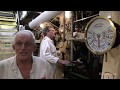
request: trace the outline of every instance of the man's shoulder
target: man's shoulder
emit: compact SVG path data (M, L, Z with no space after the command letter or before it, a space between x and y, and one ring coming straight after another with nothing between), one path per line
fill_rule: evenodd
M34 62L36 65L36 67L46 67L47 62L46 61L44 58L36 56L34 56Z
M10 62L10 61L14 60L15 56L12 57L8 58L7 58L0 61L0 63L6 62Z
M11 58L4 59L0 61L0 67L2 67L8 65L12 63L14 59L14 57L9 57Z
M33 56L35 61L40 62L45 62L46 60L44 58L36 56Z

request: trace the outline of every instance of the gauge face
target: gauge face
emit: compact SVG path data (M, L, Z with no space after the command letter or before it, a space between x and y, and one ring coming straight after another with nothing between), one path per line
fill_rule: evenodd
M95 54L99 54L97 55L103 54L109 51L112 47L115 41L116 37L116 31L115 27L113 23L110 19L103 17L99 16L94 18L87 24L85 32L85 42L88 49Z

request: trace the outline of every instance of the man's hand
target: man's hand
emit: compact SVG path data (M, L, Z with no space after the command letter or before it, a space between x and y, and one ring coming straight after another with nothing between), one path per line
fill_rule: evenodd
M59 67L63 67L65 65L70 63L70 61L68 60L60 60L59 58L58 62L57 62Z
M69 64L71 62L68 60L58 60L58 63L61 64Z

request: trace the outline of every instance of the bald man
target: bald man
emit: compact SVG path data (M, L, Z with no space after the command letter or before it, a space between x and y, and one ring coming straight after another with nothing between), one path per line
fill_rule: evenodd
M47 73L46 70L46 64L44 59L43 61L43 59L39 57L33 56L33 53L36 48L35 38L33 34L30 30L21 30L16 33L14 37L14 41L12 46L16 53L16 55L10 58L3 60L0 61L0 79L47 79L46 74Z

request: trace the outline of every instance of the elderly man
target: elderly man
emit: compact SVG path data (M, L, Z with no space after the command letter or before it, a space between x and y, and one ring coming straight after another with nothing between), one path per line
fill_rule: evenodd
M33 56L33 53L36 48L35 38L32 32L28 30L22 30L17 32L14 38L14 42L12 46L16 53L16 55L10 58L3 60L0 61L0 79L47 79L46 74L46 64L44 59L43 61L43 59L39 57Z
M43 33L44 37L40 45L40 54L39 52L40 55L39 56L43 58L47 61L48 75L47 76L51 79L63 79L58 77L57 76L57 71L59 70L59 66L61 66L65 64L69 64L70 63L69 60L60 60L57 55L57 51L53 41L55 36L55 29L51 26L47 26L43 29Z

